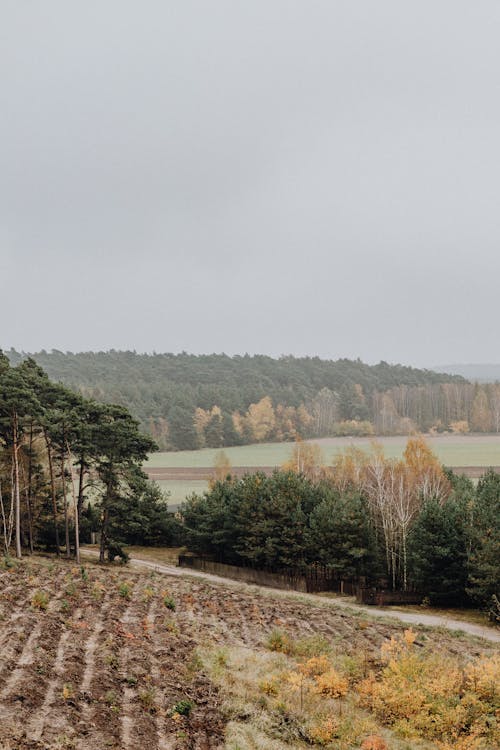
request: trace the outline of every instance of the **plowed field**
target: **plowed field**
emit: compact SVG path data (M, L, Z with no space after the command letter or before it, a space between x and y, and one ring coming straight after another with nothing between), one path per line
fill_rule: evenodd
M223 584L170 577L153 573L137 573L122 567L104 568L86 563L84 569L68 563L34 559L0 571L0 750L102 750L212 748L223 746L226 720L221 709L221 697L205 673L195 650L200 646L242 646L258 649L277 626L296 638L319 634L348 652L363 649L377 659L381 643L404 625L358 619L347 611L284 597L274 599L246 589L236 590ZM477 653L486 649L446 633L429 631L427 638L445 653Z

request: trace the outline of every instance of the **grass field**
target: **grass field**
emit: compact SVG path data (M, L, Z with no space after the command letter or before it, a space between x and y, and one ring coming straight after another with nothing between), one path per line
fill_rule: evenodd
M185 499L188 495L194 492L201 493L206 490L208 486L208 482L201 480L160 480L156 482L162 489L170 493L169 504L169 508L174 511Z
M500 465L500 435L483 435L455 436L447 435L427 439L431 448L446 466L483 466ZM233 466L280 466L290 457L294 443L265 443L261 444L225 448L224 450ZM148 467L213 467L217 449L203 449L195 451L163 452L152 454L148 461ZM330 463L335 455L351 445L366 449L370 448L371 438L324 438L312 441L321 446L326 464ZM406 446L406 437L397 437L376 438L384 446L387 457L400 457Z
M428 443L444 465L457 467L464 466L500 466L500 435L477 435L455 436L448 435L428 438ZM232 447L224 449L232 465L241 467L280 466L290 458L294 443L266 443L247 446ZM213 467L218 449L204 449L196 451L164 452L152 454L147 463L147 468L179 468L183 467L196 468ZM170 500L171 507L176 507L192 492L203 492L208 486L207 482L193 479L159 481L161 487L171 493ZM335 455L352 445L369 451L371 438L325 438L313 441L321 446L325 464L330 464ZM387 456L396 458L401 456L405 448L407 439L402 436L377 438L383 445Z

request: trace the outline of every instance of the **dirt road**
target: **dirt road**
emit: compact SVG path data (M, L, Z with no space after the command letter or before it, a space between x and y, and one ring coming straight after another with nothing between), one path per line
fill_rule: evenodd
M459 631L493 642L500 642L500 630L450 618L424 613L415 613L395 611L388 608L380 608L355 604L353 599L337 598L316 595L258 586L244 583L212 574L139 559L131 557L130 561L131 565L138 568L146 568L165 575L180 577L199 578L224 585L239 590L258 590L260 594L272 597L295 598L302 600L307 600L316 605L320 602L333 608L341 608L350 610L354 613L376 617L391 618L413 625L420 625L445 628L452 631ZM82 551L95 557L97 552L83 547Z

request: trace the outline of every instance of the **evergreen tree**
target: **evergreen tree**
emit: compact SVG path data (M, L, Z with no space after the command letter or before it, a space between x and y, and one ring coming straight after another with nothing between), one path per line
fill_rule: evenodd
M373 535L369 522L369 515L366 501L360 493L350 492L342 494L332 489L328 489L324 498L313 509L310 516L308 538L310 560L322 563L338 573L339 578L351 578L374 573L375 548Z
M432 604L441 604L445 605L462 604L466 603L467 563L467 532L463 504L453 499L442 504L431 498L425 504L410 533L408 544L411 576L414 583L422 593L426 595Z
M224 444L223 427L223 420L220 412L215 412L210 418L204 432L206 445L210 448L219 448Z
M479 481L476 493L476 501L473 511L474 516L473 533L471 542L470 569L468 587L468 592L475 602L484 607L490 606L493 594L500 599L500 475L490 469Z
M196 450L199 446L199 442L193 420L194 415L194 411L182 406L173 406L168 413L169 436L172 446L177 450Z
M239 545L240 531L235 512L239 500L236 488L236 482L230 478L215 482L209 491L200 496L194 493L187 498L180 511L187 544L194 552L213 555L218 561L236 564L241 563L242 559L234 549Z
M104 562L105 552L113 541L111 535L114 519L119 517L124 513L137 484L145 476L141 469L142 462L146 460L148 453L156 449L155 441L140 433L138 423L125 408L115 405L102 405L98 422L94 425L93 436L98 456L96 466L99 477L104 487L99 503L101 511L101 526L100 562Z

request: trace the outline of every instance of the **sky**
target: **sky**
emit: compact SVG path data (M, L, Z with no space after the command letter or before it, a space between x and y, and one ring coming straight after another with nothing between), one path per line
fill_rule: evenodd
M499 0L209 0L2 0L0 7L0 347L34 352L43 348L76 351L117 349L164 352L289 354L395 362L420 366L456 362L500 362L495 346L500 264L500 9Z

